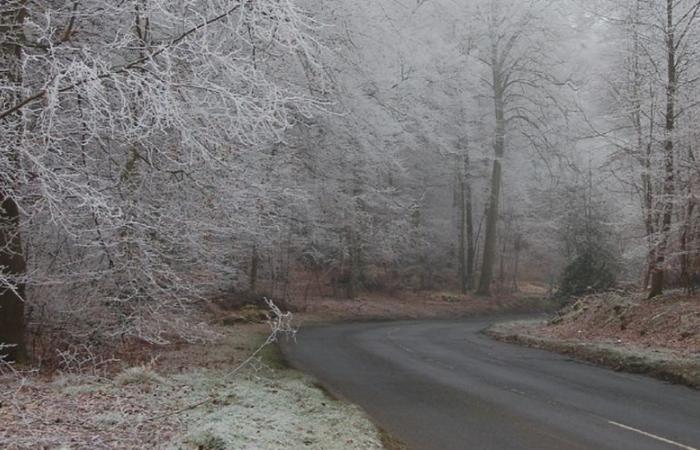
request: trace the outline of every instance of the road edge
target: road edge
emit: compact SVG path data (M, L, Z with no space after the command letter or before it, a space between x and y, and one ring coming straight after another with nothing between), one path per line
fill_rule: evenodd
M537 335L524 331L536 325L541 325L541 321L499 322L483 330L484 334L499 341L563 354L584 361L619 371L649 376L664 381L689 387L695 389L700 389L700 358L690 358L673 355L660 351L652 357L647 353L628 347L620 347L605 343L561 340Z
M364 416L375 428L380 439L381 443L385 450L406 450L409 448L403 442L390 433L374 420L375 419L360 406L333 391L333 390L315 377L302 369L290 359L284 347L290 343L284 340L273 343L269 348L268 354L276 363L284 368L284 370L297 373L304 377L312 387L320 391L331 401L343 404L352 405L362 412ZM324 326L319 324L314 324L314 326Z

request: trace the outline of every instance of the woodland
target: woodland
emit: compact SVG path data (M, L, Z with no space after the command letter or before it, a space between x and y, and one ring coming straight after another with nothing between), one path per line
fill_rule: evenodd
M670 289L693 289L698 282L700 166L696 160L697 118L700 113L700 3L696 0L379 0L368 2L308 0L3 0L0 9L0 348L3 363L58 364L60 355L86 353L130 339L154 345L205 340L206 327L190 319L208 298L269 299L290 310L299 299L355 298L368 292L400 298L405 292L449 291L488 299L536 285L546 294L564 298L616 288L644 290L651 299Z

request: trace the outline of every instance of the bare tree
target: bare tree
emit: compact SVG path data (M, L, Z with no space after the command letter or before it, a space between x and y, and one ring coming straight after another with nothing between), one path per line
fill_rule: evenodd
M618 153L627 157L636 164L637 181L621 173L620 158L614 157L616 176L635 190L641 199L644 228L648 250L647 265L644 271L644 288L649 287L649 296L654 297L662 294L666 280L666 274L672 259L670 250L674 245L675 217L681 213L690 221L694 208L685 202L683 214L678 206L683 191L689 189L690 177L685 182L679 164L679 157L692 166L692 140L686 137L685 125L696 105L692 95L697 79L696 49L698 40L697 21L700 5L696 0L656 2L634 1L607 5L603 13L609 22L622 28L625 45L620 53L620 76L613 75L608 81L616 103L612 106L623 118L622 125L611 131L597 133L608 139L616 148ZM682 266L687 254L689 224L680 226L681 232L678 240ZM688 276L684 267L681 277Z
M649 294L650 299L663 293L665 266L673 218L676 188L676 170L675 157L677 137L675 135L679 110L677 104L679 92L679 84L681 73L688 62L686 48L688 44L688 38L692 35L700 10L700 2L692 1L667 0L665 7L665 20L661 26L663 30L665 47L666 77L665 83L666 103L664 116L663 161L662 216L658 244L654 251L655 257L651 271L651 282Z
M567 84L558 80L553 72L549 71L554 52L546 48L553 35L553 31L547 24L553 17L545 17L545 12L553 13L550 1L517 2L505 0L488 0L481 4L478 16L486 28L480 38L481 44L477 59L489 69L483 81L489 90L493 103L494 134L493 139L493 165L487 214L482 266L477 294L490 296L496 260L497 235L503 172L503 163L509 143L508 136L518 135L522 139L519 143L524 146L532 146L541 151L547 151L550 146L547 135L552 126L546 118L547 112L560 107L552 88Z

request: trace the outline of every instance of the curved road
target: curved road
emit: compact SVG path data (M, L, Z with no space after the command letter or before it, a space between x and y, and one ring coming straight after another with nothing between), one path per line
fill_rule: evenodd
M490 324L483 319L450 322L438 321L350 324L305 329L300 332L296 344L284 344L283 350L293 365L312 374L331 391L360 405L386 430L415 450L484 449L505 450L590 449L631 450L664 449L700 450L700 392L640 376L621 373L573 361L565 356L493 341L479 332Z

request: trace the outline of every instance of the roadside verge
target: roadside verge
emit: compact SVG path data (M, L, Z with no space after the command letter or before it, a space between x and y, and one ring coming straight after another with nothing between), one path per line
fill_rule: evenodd
M219 338L207 344L180 345L146 352L151 362L135 365L125 365L110 372L84 371L80 373L28 374L20 378L0 376L0 448L11 450L42 448L88 449L92 448L206 450L251 449L384 450L383 435L359 407L329 398L310 378L284 365L274 344L268 346L240 370L241 364L265 341L268 330L264 324L239 325L231 327L216 327Z
M513 343L569 355L577 359L608 367L615 370L651 376L666 381L691 387L700 390L700 357L693 357L680 354L671 350L659 348L643 348L600 341L586 341L567 339L560 339L543 335L537 332L546 324L540 320L507 322L495 324L484 331L486 335L504 342Z

